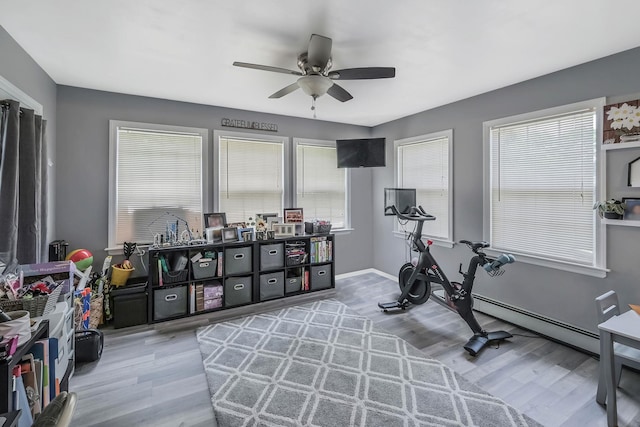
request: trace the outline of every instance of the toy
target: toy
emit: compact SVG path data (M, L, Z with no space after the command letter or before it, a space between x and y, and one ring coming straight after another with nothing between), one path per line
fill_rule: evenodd
M82 271L86 270L90 266L92 265L93 261L93 256L89 250L83 249L77 249L67 254L66 260L74 262L76 266L77 270Z

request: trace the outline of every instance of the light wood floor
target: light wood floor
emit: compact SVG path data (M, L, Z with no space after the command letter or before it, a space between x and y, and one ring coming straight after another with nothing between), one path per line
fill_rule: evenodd
M533 334L479 313L478 320L488 330L503 329L517 335L497 348L487 348L476 358L471 357L462 347L471 334L465 323L455 314L432 302L396 314L384 313L377 308L377 302L393 300L398 294L397 286L393 281L372 273L336 280L336 298L361 314L370 318L389 332L396 334L424 352L428 356L438 359L472 382L548 427L606 427L606 411L594 401L597 384L597 360L588 355L543 338L530 338ZM194 330L208 321L204 315L184 321L105 331L105 348L101 361L79 366L70 384L71 389L78 393L79 399L72 426L211 426L213 416L208 389ZM618 393L619 427L640 427L640 373L624 370Z

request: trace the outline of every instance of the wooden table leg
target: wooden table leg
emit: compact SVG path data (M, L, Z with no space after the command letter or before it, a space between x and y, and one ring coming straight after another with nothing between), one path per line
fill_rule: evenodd
M615 373L613 347L613 341L611 333L606 331L601 330L601 344L602 346L601 361L604 372L606 391L606 399L607 419L608 427L617 427L617 409L616 394Z

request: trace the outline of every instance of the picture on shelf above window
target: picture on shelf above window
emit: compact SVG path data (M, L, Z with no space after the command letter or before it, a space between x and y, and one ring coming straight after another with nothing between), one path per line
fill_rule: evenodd
M603 144L612 144L634 142L640 141L640 100L634 100L621 103L612 104L604 106L603 127Z
M624 220L636 220L636 221L640 220L640 198L623 198L623 202L625 206L624 215Z
M204 220L205 228L214 227L227 227L226 218L226 213L204 213Z
M303 208L293 208L291 209L284 209L283 222L287 224L304 223L303 212Z

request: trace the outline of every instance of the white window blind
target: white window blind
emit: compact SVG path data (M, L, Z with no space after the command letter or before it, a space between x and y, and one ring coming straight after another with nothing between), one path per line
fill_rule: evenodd
M593 109L589 109L523 122L490 127L490 239L493 248L549 259L564 261L592 266L596 264L595 218L593 210L596 188L596 114Z
M318 219L330 220L333 229L346 228L346 169L337 169L337 156L335 146L298 143L296 151L296 207L302 208L306 220Z
M416 188L416 204L422 206L426 212L436 217L435 221L424 221L423 234L433 237L447 240L451 240L450 231L450 189L449 137L439 137L434 139L422 140L397 144L398 186L402 188Z
M283 176L284 150L283 143L239 138L219 137L219 211L226 213L227 222L236 222L247 221L249 217L254 217L258 213L282 213L284 192L283 185Z
M122 127L117 127L116 174L115 183L115 235L110 237L109 247L113 247L127 241L142 243L152 242L155 233L164 233L167 221L175 221L181 219L187 222L190 228L202 230L202 152L203 138L201 134L173 132ZM179 221L179 228L184 230L185 222Z

